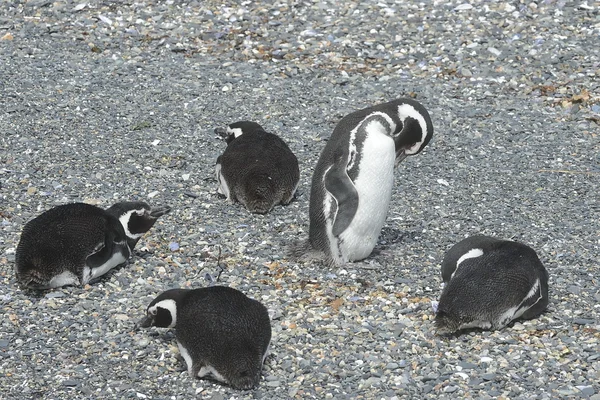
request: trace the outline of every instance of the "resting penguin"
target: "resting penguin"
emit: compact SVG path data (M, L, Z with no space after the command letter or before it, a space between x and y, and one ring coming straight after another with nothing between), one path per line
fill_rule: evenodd
M324 255L328 264L341 265L366 258L371 254L387 215L392 191L394 170L405 157L419 153L429 142L433 133L433 126L429 115L425 108L415 100L403 98L354 112L346 116L337 124L318 161L312 179L309 212L310 224L308 241L291 246L292 256L299 256L307 254Z
M35 289L49 289L69 285L84 285L115 267L127 261L138 241L154 224L159 217L170 211L169 206L152 209L145 202L120 202L105 210L93 205L82 203L74 203L57 206L29 221L24 228L16 252L15 269L17 280L23 287Z
M236 200L243 204L250 212L264 214L268 212L277 204L287 205L293 199L299 180L299 168L297 158L282 139L274 134L266 132L258 123L247 121L240 121L229 125L226 131L218 128L214 131L224 137L228 145L223 154L218 157L216 165L216 176L219 183L218 192L232 202Z
M530 319L538 316L546 309L548 302L548 273L533 249L521 243L478 235L462 240L451 248L444 257L442 264L442 278L445 284L436 310L435 325L438 333L445 334L468 328L501 329L517 318Z
M267 309L258 301L251 299L236 289L220 286L213 286L199 289L173 289L165 291L153 300L147 307L147 316L138 322L137 326L146 328L152 326L167 328L176 328L175 334L180 353L186 364L188 373L193 377L211 378L241 390L254 388L259 383L262 366L267 353L271 337L271 327Z

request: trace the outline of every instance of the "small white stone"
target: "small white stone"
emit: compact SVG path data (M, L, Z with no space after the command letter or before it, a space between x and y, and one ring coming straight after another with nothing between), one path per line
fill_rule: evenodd
M496 56L499 56L501 53L501 51L493 47L489 47L488 50L491 53Z
M454 374L464 379L465 380L467 380L469 378L468 374L467 374L463 372L457 372Z
M489 357L485 356L480 358L480 362L485 363L489 363L493 361L493 359Z
M473 8L474 7L470 4L466 3L464 4L458 5L458 6L454 8L454 11L468 10Z

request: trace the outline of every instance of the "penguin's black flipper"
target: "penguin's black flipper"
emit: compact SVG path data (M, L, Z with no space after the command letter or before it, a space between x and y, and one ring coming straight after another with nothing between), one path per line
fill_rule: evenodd
M120 247L125 246L125 237L121 231L120 226L114 226L113 228L106 231L105 234L104 240L100 242L95 246L94 250L86 259L86 266L92 270L103 267L101 266L110 261L119 246ZM125 258L127 259L129 255L129 251Z
M335 199L337 203L337 212L334 218L334 222L332 230L333 235L337 237L348 228L354 217L358 208L359 196L353 182L348 175L346 169L346 163L341 163L337 159L325 174L324 184L326 189Z
M86 261L86 265L90 268L96 268L101 265L109 258L112 251L112 246L106 246L108 242L108 234L104 241L102 241L97 244L91 254L87 256Z

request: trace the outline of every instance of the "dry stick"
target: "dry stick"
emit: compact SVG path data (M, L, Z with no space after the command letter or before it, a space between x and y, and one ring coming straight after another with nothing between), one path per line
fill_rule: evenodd
M216 282L219 282L220 278L221 275L224 270L224 269L220 262L221 254L221 248L219 245L219 252L217 262L217 266L220 270L220 271L216 279Z

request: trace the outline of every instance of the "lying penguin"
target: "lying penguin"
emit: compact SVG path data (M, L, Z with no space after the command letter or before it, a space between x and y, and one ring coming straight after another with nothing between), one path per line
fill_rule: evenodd
M309 212L310 223L308 240L291 246L291 256L314 255L325 258L328 264L341 266L347 262L361 260L369 256L375 246L389 210L395 169L405 157L418 154L431 140L434 128L427 110L419 103L412 99L402 98L354 112L344 117L335 128L318 161L312 179Z
M145 202L120 202L105 210L93 205L82 203L73 203L58 206L47 211L26 223L16 250L15 270L17 280L22 287L34 289L49 289L69 285L84 285L106 273L113 268L126 262L131 255L135 246L144 233L148 232L159 217L169 212L171 207L150 208Z
M548 273L533 249L521 243L479 235L467 238L454 245L446 254L442 263L442 279L445 284L436 311L435 324L438 334L451 333L461 329L476 328L497 330L504 327L517 318L530 319L537 317L546 309L548 302Z
M299 180L299 168L297 158L282 139L274 134L266 132L258 123L247 121L240 121L229 125L226 130L216 128L215 132L224 137L228 145L223 154L218 157L216 165L216 176L219 183L218 192L226 197L231 202L238 201L244 205L250 212L264 214L270 211L277 204L287 205L293 199Z
M173 289L165 291L153 300L147 307L147 315L136 326L145 328L153 326L165 328L176 328L175 335L180 352L187 366L187 370L191 377L211 378L241 390L250 389L258 385L264 360L266 357L271 337L271 326L267 309L259 302L248 297L236 289L220 286L213 286L199 289Z

